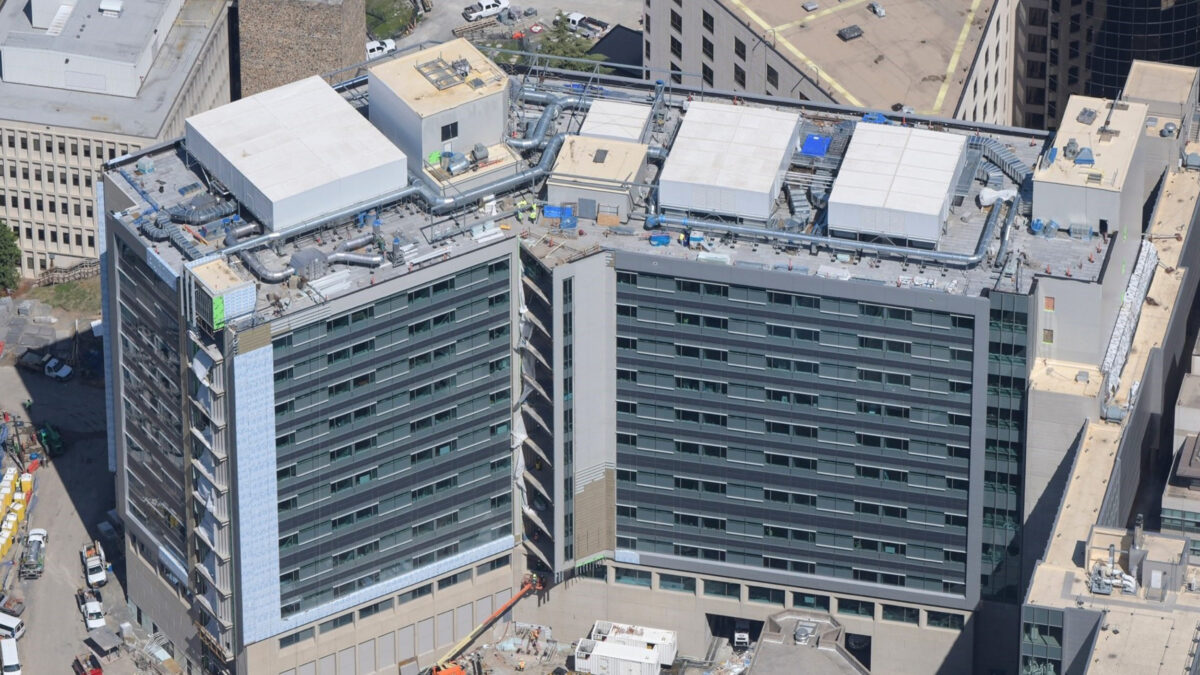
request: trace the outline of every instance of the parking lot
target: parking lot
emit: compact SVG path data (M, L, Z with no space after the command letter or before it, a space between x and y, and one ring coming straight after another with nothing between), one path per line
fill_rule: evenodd
M73 655L86 651L85 639L87 631L75 601L74 592L85 583L78 549L98 533L94 528L114 505L114 486L107 465L103 388L77 378L65 383L53 381L37 373L16 369L7 360L0 367L0 410L23 415L22 401L34 400L29 415L37 424L48 420L61 432L67 452L34 472L35 490L27 526L46 529L49 534L43 575L39 579L19 580L15 566L6 563L0 570L8 591L24 598L26 634L18 643L24 673L70 673ZM120 574L110 574L108 583L102 590L109 628L116 631L120 622L128 620ZM139 673L127 655L104 666L105 673ZM106 547L110 560L120 552L115 541ZM122 572L120 561L114 561L116 572Z
M639 0L589 0L572 4L561 0L513 0L512 7L521 9L532 8L537 10L537 20L549 27L558 12L580 12L614 25L619 24L635 30L641 30L642 4ZM437 0L434 4L434 10L426 15L411 34L396 41L399 47L430 41L445 41L453 38L452 30L464 24L462 9L472 3Z

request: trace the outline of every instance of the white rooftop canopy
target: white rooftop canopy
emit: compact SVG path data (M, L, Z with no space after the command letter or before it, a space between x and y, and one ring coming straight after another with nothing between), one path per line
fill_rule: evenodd
M952 187L964 159L965 136L908 127L868 123L858 123L851 139L830 195L828 217L829 228L834 231L878 235L936 244L939 240L942 225L947 219Z
M189 151L240 200L270 230L279 231L316 217L371 200L407 185L406 156L324 81L315 76L248 97L192 117L186 121L186 142Z
M799 114L755 107L693 101L687 109L660 177L659 200L664 207L693 211L740 215L747 218L765 220L769 217L797 142Z
M651 109L649 105L602 99L592 102L579 133L584 136L639 142L650 116Z

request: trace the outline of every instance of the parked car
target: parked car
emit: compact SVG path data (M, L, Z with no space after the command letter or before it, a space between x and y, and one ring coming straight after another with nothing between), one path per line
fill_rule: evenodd
M396 51L396 45L393 39L386 39L384 40L376 40L366 43L366 56L368 60L374 59Z
M465 7L462 13L463 19L470 22L496 16L508 9L510 5L510 0L482 0L470 6Z

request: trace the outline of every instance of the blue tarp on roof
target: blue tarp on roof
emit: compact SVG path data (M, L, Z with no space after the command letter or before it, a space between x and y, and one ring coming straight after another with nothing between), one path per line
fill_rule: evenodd
M831 137L814 134L808 134L801 147L801 154L809 156L820 157L826 156L832 140Z

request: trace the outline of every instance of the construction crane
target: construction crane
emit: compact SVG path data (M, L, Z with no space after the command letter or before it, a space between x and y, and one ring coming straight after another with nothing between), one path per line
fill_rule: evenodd
M509 610L524 596L532 591L542 591L544 582L542 578L535 574L525 576L522 587L513 596L458 643L428 670L422 672L422 675L468 675L465 669L460 665L454 662L477 638L501 616Z

